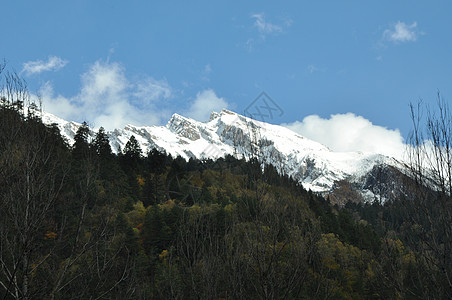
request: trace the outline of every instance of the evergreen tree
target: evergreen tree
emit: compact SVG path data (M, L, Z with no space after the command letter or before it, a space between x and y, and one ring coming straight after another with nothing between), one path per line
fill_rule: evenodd
M149 171L152 173L160 174L165 170L166 158L166 154L162 153L155 148L149 151L148 156Z
M87 156L87 155L89 151L89 144L88 140L89 134L89 128L86 122L83 122L81 126L78 129L74 137L75 143L74 141L73 150L73 158L77 160L78 159L82 159Z
M126 144L123 153L124 153L120 158L121 165L123 170L126 174L128 179L128 184L132 190L137 191L137 192L131 195L135 202L140 198L141 188L138 180L141 174L142 165L141 162L141 157L142 151L140 146L138 142L134 136L131 136L129 140Z
M140 146L137 140L136 140L135 136L132 135L129 140L126 144L124 150L124 154L126 158L134 161L138 161L140 158L142 154L142 151Z
M112 154L112 151L110 146L108 137L103 127L100 127L99 131L97 133L95 138L93 142L93 147L95 151L100 158L105 159L109 158Z
M153 178L149 177L145 179L145 182L143 188L141 200L142 201L144 206L147 207L156 203L156 196Z

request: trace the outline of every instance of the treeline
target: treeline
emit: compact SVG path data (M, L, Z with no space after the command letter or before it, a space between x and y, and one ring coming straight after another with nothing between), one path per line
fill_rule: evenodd
M450 211L450 198L445 194L412 188L410 197L384 204L349 204L344 207L332 206L327 199L303 189L301 185L287 176L279 174L274 167L261 164L258 155L247 161L229 156L213 161L186 160L153 150L144 154L133 136L119 155L112 154L105 131L101 128L92 140L89 136L89 130L85 123L77 132L74 145L69 146L55 125L43 125L36 105L24 109L21 93L18 97L1 97L0 114L0 297L7 299L375 299L423 298L443 299L450 297L451 248L450 223L444 224Z

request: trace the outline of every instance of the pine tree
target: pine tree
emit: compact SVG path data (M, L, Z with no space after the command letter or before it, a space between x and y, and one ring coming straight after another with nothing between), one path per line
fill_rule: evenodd
M87 156L87 155L89 151L89 144L88 140L89 134L89 128L86 122L83 122L81 126L78 129L74 137L75 142L73 146L73 157L75 160L82 159Z
M124 154L127 160L131 159L129 160L135 161L139 160L142 154L142 151L140 146L138 142L135 137L135 136L132 135L129 140L126 144L124 150Z
M103 127L100 127L99 131L97 133L95 138L93 142L93 147L98 156L102 159L107 159L112 155L112 151L110 146L108 137Z
M138 142L134 136L131 136L129 140L126 144L123 153L125 154L120 157L121 166L123 170L127 176L128 180L128 184L132 190L140 191L140 186L138 182L138 176L141 172L142 167L141 158L142 151L140 146ZM139 200L140 192L132 194L134 201Z
M149 171L152 173L160 174L165 170L166 158L166 154L162 153L155 148L149 151L148 156Z

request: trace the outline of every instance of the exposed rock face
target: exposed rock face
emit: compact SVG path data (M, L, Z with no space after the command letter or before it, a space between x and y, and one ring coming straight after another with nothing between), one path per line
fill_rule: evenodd
M191 120L177 114L174 114L168 123L166 127L175 133L192 141L195 141L201 138L201 136L198 128L197 127Z

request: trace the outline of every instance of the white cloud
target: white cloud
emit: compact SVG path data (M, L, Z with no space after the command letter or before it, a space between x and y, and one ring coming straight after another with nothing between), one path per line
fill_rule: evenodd
M253 38L249 38L245 43L245 47L248 51L249 52L253 52L251 51L255 48L254 47L255 42Z
M318 66L311 64L307 66L306 71L307 73L311 74L317 72L324 72L327 70L324 68L319 68Z
M312 65L308 65L307 70L309 73L313 73L318 70L318 68L311 64Z
M68 61L55 56L49 56L48 60L46 61L39 60L35 61L30 61L23 64L23 67L22 72L25 72L27 75L38 74L45 71L57 71L65 66L68 62Z
M257 13L249 15L253 21L252 28L257 30L259 37L250 37L242 44L247 51L250 52L254 51L255 46L266 41L267 36L271 35L275 36L284 33L286 29L292 25L293 21L289 18L283 18L279 24L272 23L267 21L264 13Z
M228 108L229 104L222 98L218 97L212 89L207 89L197 94L196 98L190 107L186 114L190 117L196 120L201 121L208 121L211 111L219 111L224 108Z
M212 74L213 70L210 64L206 64L204 68L201 73L201 80L206 81L210 81L210 75Z
M127 89L130 84L125 76L124 71L119 63L105 63L98 61L93 64L88 71L81 76L82 85L81 94L81 98L85 105L96 106L102 106L110 102L118 100Z
M167 99L172 96L172 92L171 88L166 80L156 80L151 77L147 77L136 84L136 90L134 93L135 98L140 101L144 101L146 104L150 104L161 99Z
M76 114L77 116L78 108L72 100L59 95L55 95L55 93L52 85L50 82L46 82L40 89L39 94L43 102L44 110L54 114L59 117L64 119L71 120L77 120Z
M383 38L390 41L397 43L407 42L412 41L416 41L418 37L419 33L417 30L417 22L414 22L410 25L408 25L403 22L398 21L394 26L394 27L390 29L386 29L383 33Z
M68 98L61 95L55 95L53 88L49 82L41 88L40 93L45 110L67 120L87 121L97 127L102 126L109 130L122 127L127 124L142 125L149 125L158 124L169 117L169 113L156 107L157 101L160 107L166 106L164 102L172 96L171 88L165 80L156 80L151 77L147 77L143 79L132 81L126 77L124 68L118 63L96 61L81 77L82 86L80 92L75 96Z
M204 68L204 73L206 74L210 74L212 71L211 65L209 64L207 64Z
M258 30L262 35L275 34L281 33L283 32L283 28L279 25L273 24L265 20L265 17L263 13L258 13L260 14L255 14L251 15L251 18L255 20L253 24Z
M344 114L336 114L327 119L322 118L316 115L311 115L304 118L301 122L297 121L293 123L282 125L308 138L321 143L325 145L334 151L346 152L351 151L356 151L378 153L398 158L402 158L406 148L399 130L393 130L380 126L372 124L369 120L351 113Z
M255 46L266 41L267 36L271 35L276 36L284 33L287 28L291 26L293 22L292 19L286 17L280 18L280 23L278 24L272 23L267 20L264 13L256 13L249 16L253 20L252 27L254 29L259 33L259 37L250 37L242 44L248 52L252 52L254 50Z
M77 94L71 97L66 97L55 93L52 85L49 81L41 87L39 94L43 102L43 109L60 117L67 120L86 121L91 125L97 127L102 126L108 130L112 130L116 128L123 128L126 124L141 125L155 125L167 122L172 112L165 108L169 99L173 98L173 90L165 79L157 80L148 76L142 77L138 80L132 80L126 76L125 68L117 62L109 62L97 61L91 65L87 71L81 75L81 89ZM207 121L212 111L217 111L230 106L223 98L217 96L213 90L208 89L198 93L185 113L188 116L201 121ZM204 67L204 72L213 72L209 64Z

